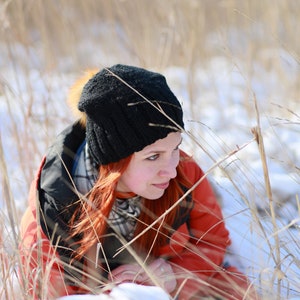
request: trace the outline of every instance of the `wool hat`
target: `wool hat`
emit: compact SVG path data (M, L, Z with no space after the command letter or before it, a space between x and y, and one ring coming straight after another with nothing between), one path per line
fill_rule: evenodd
M164 138L171 132L180 131L184 126L182 108L179 102L168 86L165 77L160 74L136 67L118 64L109 68L105 68L98 72L87 82L83 88L78 105L79 110L86 114L86 138L89 150L94 162L98 165L104 165L118 161L138 151L160 139Z

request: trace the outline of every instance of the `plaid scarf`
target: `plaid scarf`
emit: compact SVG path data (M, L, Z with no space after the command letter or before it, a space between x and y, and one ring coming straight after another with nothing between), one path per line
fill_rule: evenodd
M133 237L137 219L139 216L141 211L140 206L140 196L135 196L135 197L124 199L120 199L116 198L115 202L109 216L108 221L109 225L118 233L122 235L127 241L131 240ZM79 149L77 153L77 159L75 162L72 173L73 178L75 185L77 189L82 195L86 195L93 187L98 177L98 172L97 168L93 165L88 149L87 143L84 143Z

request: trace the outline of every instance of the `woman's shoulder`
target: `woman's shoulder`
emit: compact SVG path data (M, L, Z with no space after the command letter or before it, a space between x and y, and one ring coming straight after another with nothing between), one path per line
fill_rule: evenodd
M60 133L48 151L46 155L45 161L41 171L39 183L39 188L55 199L60 199L63 194L67 198L72 198L74 193L72 189L72 181L70 177L73 165L76 160L77 151L85 139L85 130L79 122L75 122Z

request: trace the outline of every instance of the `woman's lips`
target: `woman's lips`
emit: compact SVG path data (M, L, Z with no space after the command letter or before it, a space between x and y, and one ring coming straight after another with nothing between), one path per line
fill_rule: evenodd
M153 184L154 186L160 189L164 189L163 190L168 188L169 184L169 182L165 182L167 183L155 184Z

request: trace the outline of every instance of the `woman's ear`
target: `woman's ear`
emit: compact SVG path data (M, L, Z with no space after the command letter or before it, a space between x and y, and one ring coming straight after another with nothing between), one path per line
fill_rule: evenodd
M91 69L84 72L83 76L78 79L77 80L71 87L69 91L67 101L71 109L75 116L79 118L82 125L86 126L86 114L78 109L78 103L80 99L82 92L83 88L85 85L99 70L95 69Z

